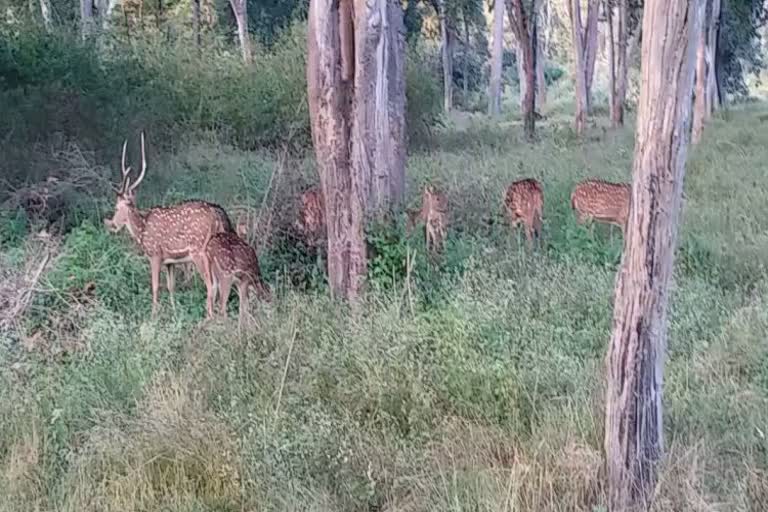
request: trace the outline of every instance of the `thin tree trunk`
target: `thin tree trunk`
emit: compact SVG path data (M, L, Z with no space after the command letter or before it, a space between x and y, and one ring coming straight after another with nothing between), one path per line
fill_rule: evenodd
M537 44L535 42L538 36L536 26L537 1L532 3L530 20L521 0L506 0L507 13L518 43L519 52L518 59L521 63L523 74L520 78L521 88L521 103L525 136L531 141L535 136L535 98L536 94L535 79L536 51Z
M202 45L201 36L201 0L193 0L193 30L194 32L196 45L199 51Z
M466 10L463 11L464 37L464 51L463 82L462 80L464 102L467 102L468 98L469 63L470 49L470 45L469 24L467 18Z
M51 11L50 0L40 0L40 8L44 26L45 30L49 33L52 29L52 16Z
M606 6L605 10L608 17L609 43L610 99L611 122L614 129L624 125L624 117L628 64L628 52L627 48L628 38L628 10L627 0L617 0L613 2L606 0Z
M525 101L527 93L527 80L525 68L524 53L524 48L518 40L516 43L516 61L518 74L519 90L519 109L522 115L524 115L525 107Z
M92 33L92 29L94 10L93 0L80 0L81 29L81 37L84 39L88 38Z
M489 92L489 115L496 116L500 114L501 108L502 76L503 42L503 32L504 0L495 0L493 9L493 29L491 59L491 72Z
M537 46L536 57L536 85L537 89L536 96L536 108L541 110L546 106L547 96L547 86L545 78L545 74L546 54L544 48L544 43L543 38L537 36L536 41Z
M230 0L230 5L236 20L239 42L241 49L243 60L247 65L252 61L250 39L248 30L247 11L247 0Z
M586 119L588 108L588 94L585 71L587 67L581 16L580 0L569 0L568 6L568 10L571 23L571 30L575 55L575 77L576 91L575 130L581 136L586 130Z
M721 5L721 0L712 0L712 10L709 19L708 27L707 58L708 79L706 87L707 101L707 112L708 118L718 108L717 87L717 76L716 60L719 28Z
M693 114L692 135L692 140L693 144L698 144L702 136L705 122L707 117L706 113L707 109L707 82L708 84L707 59L708 25L709 21L708 12L712 4L712 0L702 0L705 4L705 12L702 18L698 41L696 59L696 72L694 94L695 96Z
M658 467L664 452L662 413L662 389L667 330L667 306L680 216L694 73L695 57L701 7L699 3L686 0L646 0L643 20L642 75L635 148L631 202L621 266L616 279L613 330L606 363L608 372L605 426L605 445L609 512L648 510L658 477Z
M445 0L438 0L438 10L441 34L441 48L443 69L444 101L444 108L445 112L450 112L453 108L453 58L452 39L445 10Z
M585 78L587 94L587 113L591 115L592 109L592 88L597 55L598 29L599 0L588 0L588 7L584 38L585 66Z

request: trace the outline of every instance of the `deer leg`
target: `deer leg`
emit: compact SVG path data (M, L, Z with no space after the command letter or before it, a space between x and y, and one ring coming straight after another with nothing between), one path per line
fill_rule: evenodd
M232 277L228 276L221 276L221 278L219 281L220 303L220 312L222 316L227 316L227 305L231 289L232 283Z
M248 310L248 292L249 284L241 280L238 284L239 301L238 324L238 328L241 328L246 315Z
M172 309L174 313L176 312L174 296L175 280L174 269L172 264L165 264L167 288L169 292L170 301Z
M526 243L528 247L529 251L533 249L533 226L531 222L526 222L525 225L525 229Z
M152 297L152 319L156 318L157 314L158 306L159 284L160 276L159 276L162 264L161 258L153 257L150 260L151 281Z
M216 283L209 259L204 255L196 255L192 260L196 268L202 277L206 288L206 309L207 319L212 319L214 315L213 313L216 296Z

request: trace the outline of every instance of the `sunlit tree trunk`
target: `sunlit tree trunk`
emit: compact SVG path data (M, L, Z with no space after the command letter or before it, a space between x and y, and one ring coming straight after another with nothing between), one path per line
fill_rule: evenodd
M613 328L607 359L607 384L605 430L605 446L609 512L646 510L650 507L664 450L662 411L662 385L667 336L667 307L680 219L682 193L687 153L696 48L701 8L700 3L687 0L646 0L643 21L642 76L635 146L631 203L620 269L616 278Z
M547 86L545 78L545 71L546 57L544 39L543 37L537 37L536 40L537 47L536 54L536 84L537 90L535 100L537 109L541 110L545 107L547 99ZM540 16L538 19L539 27L538 34L542 34L545 25L543 22L544 17Z
M591 109L591 90L597 51L598 19L598 0L588 0L588 7L586 25L583 25L581 13L581 0L568 0L568 11L571 23L571 30L575 55L576 108L575 119L575 128L578 134L583 134L586 128L586 119Z
M50 32L52 29L52 18L50 0L40 0L40 5L41 15L43 20L43 24L46 31Z
M628 66L628 43L629 37L628 0L606 0L605 9L608 20L609 39L608 43L609 53L610 105L610 115L613 128L623 126L624 122Z
M493 8L493 29L492 40L491 63L491 71L489 91L489 115L499 115L501 110L502 77L503 45L503 22L505 6L503 0L495 0Z
M80 0L80 11L81 33L82 38L85 39L91 35L93 27L94 9L94 5L93 0Z
M245 63L249 64L252 60L250 38L248 30L247 5L247 0L230 0L230 5L236 20L239 44L241 48L242 56Z
M366 263L364 228L366 214L400 199L404 185L405 142L404 117L405 95L404 68L404 33L401 7L397 0L378 0L354 3L350 0L311 0L308 19L308 48L307 71L308 97L313 143L324 200L328 247L328 274L333 297L356 302L365 281Z
M692 134L693 142L698 143L701 139L705 125L715 108L716 84L714 55L716 51L717 18L720 10L719 0L703 0L707 5L702 19L697 51L696 79Z

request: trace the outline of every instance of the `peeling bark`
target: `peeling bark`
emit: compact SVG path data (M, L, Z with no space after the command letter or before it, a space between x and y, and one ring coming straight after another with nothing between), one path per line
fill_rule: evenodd
M356 302L365 283L366 261L364 226L367 213L390 208L401 200L404 189L405 137L404 113L405 103L404 63L405 43L401 8L397 0L341 0L311 0L308 19L308 50L307 69L308 99L313 143L324 201L328 248L328 274L332 297Z
M642 46L642 82L636 136L631 205L620 269L616 278L613 328L606 362L608 375L606 396L605 443L609 512L647 510L650 506L664 450L662 415L662 385L667 333L667 306L679 225L688 143L688 126L691 110L695 58L701 8L699 3L686 0L646 0L643 22L645 35Z

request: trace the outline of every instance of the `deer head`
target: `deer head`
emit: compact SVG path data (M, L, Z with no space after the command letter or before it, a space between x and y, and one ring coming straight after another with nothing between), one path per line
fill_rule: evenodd
M135 182L131 184L131 179L130 174L132 170L130 166L126 167L126 157L127 139L125 140L122 148L121 171L122 176L120 187L114 188L116 195L115 211L112 218L103 220L105 225L111 232L117 232L128 224L130 230L130 217L135 208L135 191L144 178L146 170L146 163L144 134L142 131L141 136L141 147L142 165L140 174Z

